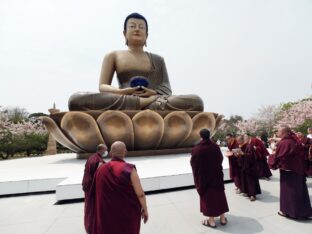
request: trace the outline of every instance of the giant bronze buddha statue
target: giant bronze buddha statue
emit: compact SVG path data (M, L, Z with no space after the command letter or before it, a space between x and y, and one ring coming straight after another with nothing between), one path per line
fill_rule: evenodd
M124 23L124 29L123 33L129 50L119 51L114 51L106 55L103 61L99 85L99 89L100 93L93 93L79 92L72 95L69 101L69 109L82 111L91 110L140 110L144 109L159 110L174 110L197 111L203 111L203 103L200 97L196 95L172 95L170 84L164 59L160 56L149 52L145 52L143 48L146 43L148 32L148 25L146 19L141 15L137 13L133 13L128 16ZM145 77L148 81L148 87L130 87L130 82L133 77ZM119 85L119 89L111 86L112 80L115 72L116 72Z
M203 112L203 101L196 95L172 95L171 88L164 59L160 56L143 50L148 34L148 25L146 20L141 14L133 13L128 16L124 23L124 35L128 50L114 51L106 55L103 61L99 85L99 93L78 92L70 96L68 112L55 113L47 117L43 117L43 121L50 132L58 142L80 155L93 152L99 143L104 143L109 147L116 140L125 142L127 149L135 155L148 155L147 151L154 152L176 153L188 150L199 140L199 130L203 128L209 128L213 136L223 117L214 112ZM111 83L116 72L119 88L113 87Z

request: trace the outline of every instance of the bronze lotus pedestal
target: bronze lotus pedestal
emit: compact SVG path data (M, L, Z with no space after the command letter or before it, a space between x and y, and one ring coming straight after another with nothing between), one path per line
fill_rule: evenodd
M200 139L199 134L200 129L207 128L211 131L212 136L220 124L223 116L215 113L195 111L164 111L142 110L126 111L108 110L106 111L74 111L54 113L47 117L42 117L43 122L49 131L58 142L72 151L77 153L77 158L86 158L90 155L95 152L96 146L101 143L105 143L109 148L114 141L122 141L126 144L128 151L128 156L142 156L189 152L193 145L197 143Z

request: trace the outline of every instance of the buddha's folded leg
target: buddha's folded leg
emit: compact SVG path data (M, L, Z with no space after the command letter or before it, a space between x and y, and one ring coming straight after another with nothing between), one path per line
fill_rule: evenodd
M77 111L100 110L140 110L140 102L138 97L129 95L121 95L110 93L100 93L82 92L78 92L74 94L69 98L68 106L70 111Z
M165 110L184 111L203 111L204 108L202 99L199 96L195 95L174 95L170 96L166 95L161 95L157 97L155 102L154 102L145 108L147 109L158 110Z

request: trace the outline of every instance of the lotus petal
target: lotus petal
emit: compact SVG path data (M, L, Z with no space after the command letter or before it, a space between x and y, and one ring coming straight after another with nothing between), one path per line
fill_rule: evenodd
M216 132L218 128L221 124L224 116L222 115L217 115L216 120L215 127L211 134L211 136L215 135Z
M192 125L193 125L191 117L185 112L183 111L176 111L169 113L164 119L164 127L165 131L160 144L160 148L175 148L176 145L184 141L190 134L192 130Z
M124 142L129 150L137 151L146 150L152 152L156 149L167 149L180 151L183 148L191 147L200 140L199 131L203 128L209 128L212 137L221 123L223 116L216 113L202 112L196 114L183 111L176 111L164 113L151 110L135 111L125 111L107 110L109 111L78 112L74 111L51 116L52 117L42 117L43 122L54 138L61 144L75 152L86 152L90 153L94 152L97 144L106 142L109 148L113 142L118 140Z
M156 112L151 110L145 110L136 114L132 119L134 130L134 135L135 143L134 141L135 149L137 150L150 149L154 149L158 148L164 133L164 121L162 117Z
M208 128L212 133L215 128L215 125L216 121L213 113L207 112L201 112L193 117L192 122L193 120L193 126L192 131L190 135L180 146L186 147L190 147L197 143L200 140L199 131L204 128Z
M97 124L93 117L86 113L73 111L65 114L61 121L61 128L75 144L79 145L80 147L88 152L96 152L96 146L101 143L104 143L104 141Z
M223 117L223 115L218 115L216 119L216 123L215 126L216 124L215 129L216 129L220 126L223 120L224 115Z
M45 116L43 116L41 117L43 124L44 122L45 126L47 129L52 135L56 141L57 141L61 144L74 152L85 152L84 150L77 146L67 138L59 128L55 121L49 117Z
M123 141L126 145L128 150L132 150L134 146L134 134L132 121L130 117L124 113L120 111L116 111L110 110L112 111L106 111L104 112L98 117L97 122L98 124L103 137L108 147L110 147L113 142L118 141Z

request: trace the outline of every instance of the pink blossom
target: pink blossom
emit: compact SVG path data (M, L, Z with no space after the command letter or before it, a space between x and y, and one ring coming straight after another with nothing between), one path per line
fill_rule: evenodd
M281 116L282 116L280 120L277 123L275 127L277 127L281 125L287 125L291 127L291 128L295 128L302 124L307 120L312 120L312 100L306 100L297 103L292 106L287 110L282 111Z
M19 123L15 123L17 124L11 122L6 114L6 113L0 111L0 139L3 139L7 132L9 132L14 135L21 135L34 133L43 135L47 134L47 131L41 121L37 119L30 119L27 121L23 121Z

